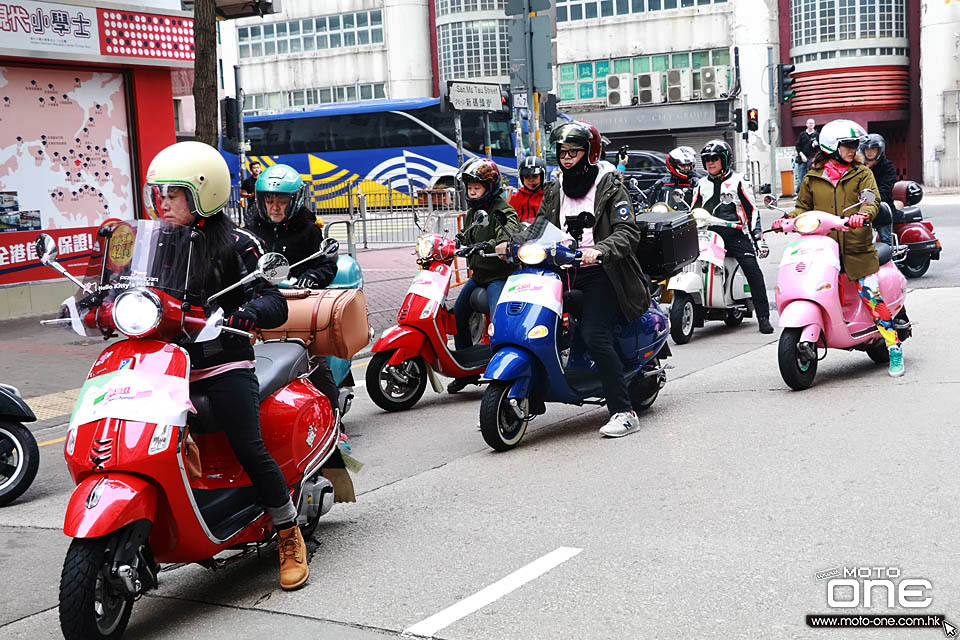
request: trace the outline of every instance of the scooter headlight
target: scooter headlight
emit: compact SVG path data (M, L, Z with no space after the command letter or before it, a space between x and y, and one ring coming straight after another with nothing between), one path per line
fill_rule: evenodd
M155 293L145 289L133 289L121 293L115 300L112 314L114 323L118 330L127 336L136 337L143 336L157 327L162 315L162 305Z
M652 206L650 210L652 213L656 213L661 214L670 212L669 206L664 203L657 203Z
M435 242L433 237L421 236L417 239L416 251L419 258L426 259L432 256L435 246Z
M817 230L820 225L820 218L814 214L804 214L796 218L795 223L795 227L796 231L802 234L811 233Z
M532 243L526 243L519 248L517 254L518 257L523 263L533 265L539 264L546 259L546 251L542 246Z

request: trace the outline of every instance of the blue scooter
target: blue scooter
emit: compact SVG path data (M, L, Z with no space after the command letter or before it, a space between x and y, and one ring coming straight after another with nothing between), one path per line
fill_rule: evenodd
M490 342L494 353L484 375L490 382L483 395L480 412L480 426L484 440L493 450L506 451L519 444L531 419L545 412L545 402L556 402L581 406L585 404L604 405L603 391L598 371L576 329L582 294L575 290L564 293L559 271L579 265L581 254L576 247L579 230L593 225L593 214L586 212L566 221L573 237L543 219L537 221L526 233L526 243L511 242L510 253L525 265L507 280L495 311ZM654 298L645 315L618 327L616 346L624 364L631 402L635 411L641 412L651 407L667 379L662 361L671 354L666 342L670 327L668 318Z

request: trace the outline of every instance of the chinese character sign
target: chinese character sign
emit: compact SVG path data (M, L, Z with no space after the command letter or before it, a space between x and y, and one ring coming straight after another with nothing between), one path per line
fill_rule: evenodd
M35 245L39 231L0 233L0 285L46 280L58 279L62 277L50 268L40 264ZM45 231L56 240L58 250L58 261L72 274L81 278L86 271L87 264L92 256L99 251L99 245L96 240L97 226L88 228L60 229Z
M15 2L0 2L0 48L28 51L42 51L84 53L100 55L100 47L96 8L36 2L29 0L19 0Z

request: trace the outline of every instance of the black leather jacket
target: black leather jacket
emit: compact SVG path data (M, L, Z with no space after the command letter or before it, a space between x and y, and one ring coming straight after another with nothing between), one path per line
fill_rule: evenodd
M317 251L323 239L322 231L315 223L315 215L303 205L290 220L277 224L265 220L256 213L248 224L247 229L257 235L263 242L267 252L278 252L285 256L292 265ZM289 275L298 278L309 273L317 283L317 288L326 288L338 272L335 258L320 256L292 270Z

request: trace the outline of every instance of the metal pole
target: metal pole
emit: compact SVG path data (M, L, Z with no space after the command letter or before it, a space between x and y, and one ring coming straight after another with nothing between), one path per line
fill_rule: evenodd
M768 50L768 81L770 98L769 102L770 106L770 110L768 122L768 136L770 148L770 181L771 195L777 196L781 194L782 189L778 185L779 172L777 171L776 160L776 146L777 140L775 118L777 111L777 100L775 84L775 69L773 47L769 45Z
M532 25L531 18L533 14L530 9L530 0L524 0L524 32L526 59L526 63L525 67L527 79L526 86L528 121L528 132L530 152L532 154L537 155L536 138L536 133L534 130L534 123L533 112L535 95L534 92L534 72L533 65L534 59L532 37Z
M542 157L543 155L541 144L540 102L540 94L537 92L534 93L533 114L533 124L535 128L535 139L534 152L537 157Z
M363 225L362 235L363 237L363 245L366 250L368 247L368 237L366 203L366 198L364 194L360 193L358 197L360 215Z
M753 179L749 138L749 133L748 118L747 114L748 110L747 96L744 92L740 94L741 104L741 121L743 128L742 139L744 140L745 154L745 169L744 173L750 173L751 183L753 183ZM755 192L759 185L753 185Z
M454 123L457 148L458 168L463 166L464 161L463 140L461 116L459 111L454 111Z
M485 154L488 159L492 159L491 137L490 130L490 116L488 112L483 112L484 141Z
M239 65L234 65L235 86L236 98L238 102L239 135L240 139L239 148L239 168L238 175L241 182L243 181L246 168L245 151L245 135L243 113L243 93L240 81L240 69Z

